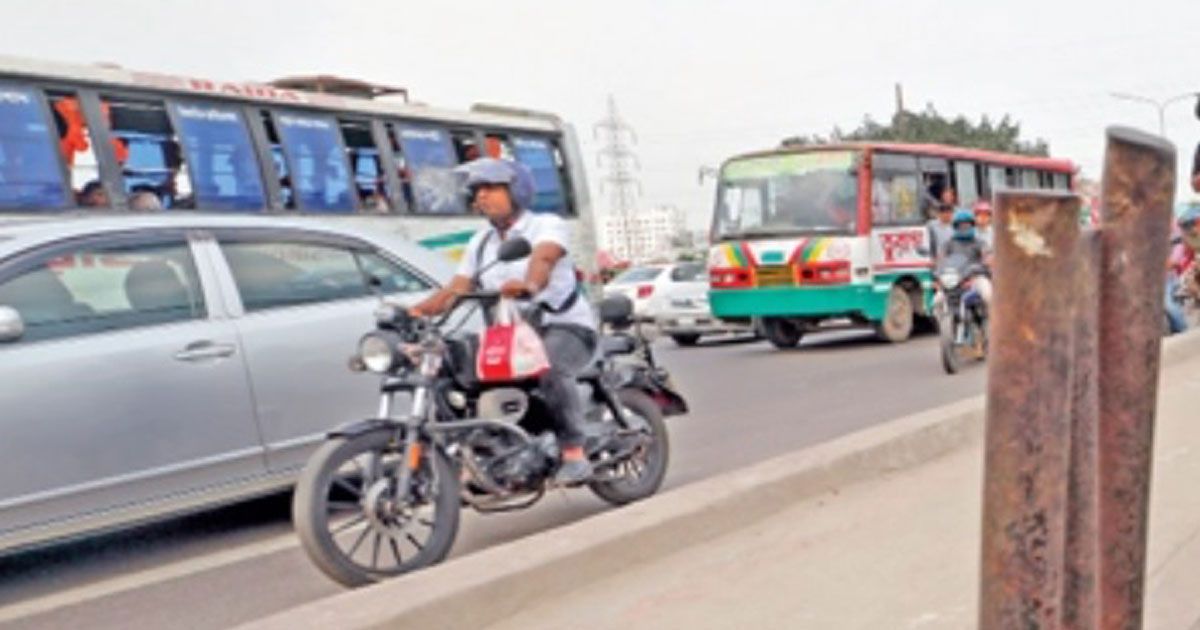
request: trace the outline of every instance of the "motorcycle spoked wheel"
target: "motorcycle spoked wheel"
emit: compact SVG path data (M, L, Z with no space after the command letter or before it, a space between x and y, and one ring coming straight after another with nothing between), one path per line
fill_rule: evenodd
M610 504L620 506L652 496L661 486L668 468L669 458L669 440L666 426L659 406L646 394L638 390L628 389L619 392L618 396L631 427L646 433L651 438L645 447L617 466L620 475L617 479L592 481L588 485L594 494Z
M408 504L399 505L393 500L398 471L403 464L403 444L393 442L394 430L388 429L328 441L315 452L304 469L297 484L293 501L293 522L305 551L323 573L346 587L358 587L427 567L444 559L455 542L460 518L459 480L446 456L435 448L423 447L421 462L412 474Z

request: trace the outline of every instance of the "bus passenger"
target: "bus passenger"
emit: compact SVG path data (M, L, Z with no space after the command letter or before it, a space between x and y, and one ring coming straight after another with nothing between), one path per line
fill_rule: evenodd
M91 180L85 184L78 196L78 202L81 207L88 207L92 208L101 207L105 207L109 205L109 200L106 192L102 184L99 180Z
M989 258L994 250L994 235L992 227L992 205L987 201L982 199L977 201L974 207L974 211L976 222L976 233L978 239L984 246L985 253Z
M135 189L129 200L130 210L137 212L151 212L163 210L162 202L157 193L150 189L140 187Z

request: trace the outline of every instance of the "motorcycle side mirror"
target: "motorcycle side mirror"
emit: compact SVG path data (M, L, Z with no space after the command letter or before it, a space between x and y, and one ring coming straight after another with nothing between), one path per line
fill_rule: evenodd
M532 247L528 240L521 237L516 237L504 241L501 245L498 252L498 260L502 262L514 262L528 257L532 251Z

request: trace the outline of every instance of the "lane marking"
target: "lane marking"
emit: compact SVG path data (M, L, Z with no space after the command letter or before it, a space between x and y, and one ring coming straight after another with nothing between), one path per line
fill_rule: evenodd
M0 608L0 623L9 622L116 595L214 569L244 562L250 559L300 547L299 541L292 532L237 548L209 554L156 568L108 579L10 605Z

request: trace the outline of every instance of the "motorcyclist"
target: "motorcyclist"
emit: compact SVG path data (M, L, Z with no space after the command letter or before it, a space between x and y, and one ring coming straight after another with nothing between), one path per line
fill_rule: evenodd
M953 233L951 238L941 246L938 257L939 267L952 256L960 256L966 259L968 267L973 267L986 272L987 254L985 245L977 239L975 214L968 210L958 210L952 218ZM972 278L972 288L980 297L986 306L990 306L992 294L991 282L986 273L975 273Z
M530 297L544 312L541 336L552 368L539 381L541 394L556 417L562 462L555 479L560 485L575 485L586 481L592 476L592 468L584 450L584 406L577 387L577 376L591 361L598 342L595 318L587 299L583 299L570 254L570 241L566 223L557 215L536 213L529 210L533 199L533 180L527 169L513 161L485 157L464 164L456 170L464 176L472 207L485 215L490 225L474 234L466 247L456 275L444 288L411 309L415 316L430 316L446 312L457 296L471 291L474 277L479 270L496 261L500 243L506 239L519 236L528 240L533 248L531 255L523 260L497 264L486 271L479 280L482 289L497 291L509 298Z
M1179 238L1172 251L1169 264L1174 276L1182 286L1193 298L1200 299L1200 277L1196 277L1200 271L1195 263L1196 252L1200 250L1200 205L1192 205L1178 218Z

